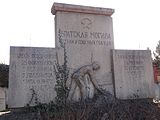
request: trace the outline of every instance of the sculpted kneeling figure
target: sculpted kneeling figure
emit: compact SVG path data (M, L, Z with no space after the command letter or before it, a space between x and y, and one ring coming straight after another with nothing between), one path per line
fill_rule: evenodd
M72 84L71 92L69 96L71 100L75 100L76 98L76 101L81 100L83 100L87 98L92 98L94 95L95 90L98 90L98 86L96 81L94 77L95 71L99 70L100 69L100 65L96 62L93 62L93 63L89 65L85 65L81 67L74 72L73 73L71 76L71 80Z

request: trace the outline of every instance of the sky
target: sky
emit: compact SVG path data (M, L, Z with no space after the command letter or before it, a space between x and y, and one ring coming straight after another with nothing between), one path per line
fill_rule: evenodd
M112 15L113 21L113 25L114 39L115 49L123 49L142 50L146 50L148 47L151 51L155 51L156 46L160 38L160 1L158 0L0 0L0 59L0 63L9 64L9 56L10 46L20 46L43 47L55 47L54 22L54 15L51 14L51 8L54 2L80 5L93 6L98 7L111 8L115 9L115 13Z

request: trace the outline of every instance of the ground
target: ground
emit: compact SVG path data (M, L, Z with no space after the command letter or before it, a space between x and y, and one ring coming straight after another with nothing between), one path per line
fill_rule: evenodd
M9 113L3 114L2 115L3 112L0 113L0 120L65 120L114 120L160 120L160 109L157 104L153 103L153 99L144 99L124 100L120 100L116 99L109 95L104 96L100 95L91 100L88 100L82 103L76 103L71 105L72 110L70 109L66 109L68 110L65 115L65 117L60 117L50 118L45 116L49 114L42 111L45 113L33 111L27 108L11 109Z

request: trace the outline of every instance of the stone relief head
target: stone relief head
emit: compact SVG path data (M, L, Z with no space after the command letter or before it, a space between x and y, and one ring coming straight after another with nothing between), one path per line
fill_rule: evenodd
M100 69L100 66L98 62L93 62L92 65L94 71L95 69L95 71Z

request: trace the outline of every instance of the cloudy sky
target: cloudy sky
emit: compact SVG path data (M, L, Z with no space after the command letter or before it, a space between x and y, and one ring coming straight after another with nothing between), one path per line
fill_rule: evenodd
M115 9L115 13L112 16L113 20L114 40L116 49L147 49L148 46L152 51L154 51L158 41L160 40L160 1L158 0L0 0L0 42L1 40L0 47L0 63L4 63L9 64L9 52L10 46L23 46L46 47L54 47L55 42L54 33L54 17L51 13L51 8L54 2L83 5L100 7L111 8Z

